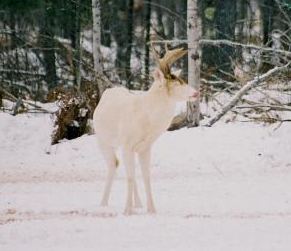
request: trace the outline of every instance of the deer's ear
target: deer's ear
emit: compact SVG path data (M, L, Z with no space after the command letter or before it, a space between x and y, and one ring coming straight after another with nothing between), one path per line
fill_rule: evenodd
M159 68L155 69L155 70L153 74L154 80L162 83L164 79L164 75L160 69Z
M174 70L173 75L174 75L178 77L180 77L182 70L180 69L175 71Z

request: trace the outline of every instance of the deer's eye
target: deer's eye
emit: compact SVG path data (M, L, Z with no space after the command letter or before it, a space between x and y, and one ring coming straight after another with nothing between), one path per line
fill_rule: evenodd
M181 85L185 85L188 83L182 79L183 78L177 77L176 80L177 83Z
M182 81L181 85L182 84L183 85L187 85L188 83L186 81Z

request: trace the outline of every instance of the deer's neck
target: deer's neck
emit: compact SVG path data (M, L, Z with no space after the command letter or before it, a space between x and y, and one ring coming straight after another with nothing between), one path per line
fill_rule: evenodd
M176 102L171 98L166 88L160 88L154 83L152 87L146 92L145 97L149 117L157 123L160 121L160 123L165 124L163 123L167 124L170 123L174 115Z

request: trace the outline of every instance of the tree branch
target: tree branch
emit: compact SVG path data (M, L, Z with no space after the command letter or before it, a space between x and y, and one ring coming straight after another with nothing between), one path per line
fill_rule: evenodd
M222 117L230 110L235 106L242 96L246 94L247 92L248 91L256 86L260 83L276 73L284 71L288 69L288 67L291 63L290 61L289 63L281 67L276 67L250 81L247 82L236 94L223 108L223 109L210 119L206 125L207 126L211 126L215 123Z
M45 74L44 73L34 72L27 71L23 70L13 69L8 69L0 68L0 73L12 73L25 75L40 76L45 76Z
M227 45L235 47L235 46L247 48L255 49L266 52L270 52L274 53L274 52L282 54L286 56L291 56L291 51L281 50L268 47L259 46L254 44L245 44L228 40L224 39L219 40L201 39L199 42L200 45L211 45L216 46L223 45ZM187 43L187 40L153 40L148 43L156 44L171 43L180 44Z
M267 108L271 110L287 111L291 111L291 107L289 107L285 105L277 105L261 104L257 104L253 105L246 105L238 106L235 108L240 109L248 109L263 108Z
M242 47L247 48L256 49L260 51L270 52L274 53L274 52L282 54L286 56L291 56L291 51L282 50L266 47L256 45L252 44L244 44L228 40L223 40L225 39L219 40L213 40L205 39L201 39L200 42L201 45L205 45L205 44L209 45L218 46L222 44L225 45Z

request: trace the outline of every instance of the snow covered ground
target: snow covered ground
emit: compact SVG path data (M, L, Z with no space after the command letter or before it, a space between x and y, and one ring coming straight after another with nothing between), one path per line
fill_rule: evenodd
M291 123L286 123L275 130L277 125L265 126L248 123L217 124L212 128L195 128L166 133L158 140L153 151L153 190L158 213L154 216L146 214L144 210L138 210L135 215L128 217L122 214L125 203L125 173L122 164L113 188L110 208L102 208L98 206L103 187L106 169L97 147L94 135L86 136L50 147L49 140L51 129L51 121L49 115L35 115L23 114L15 117L0 112L0 251L83 250L165 250L169 251L184 250L291 250ZM143 185L139 174L140 191L143 196Z

